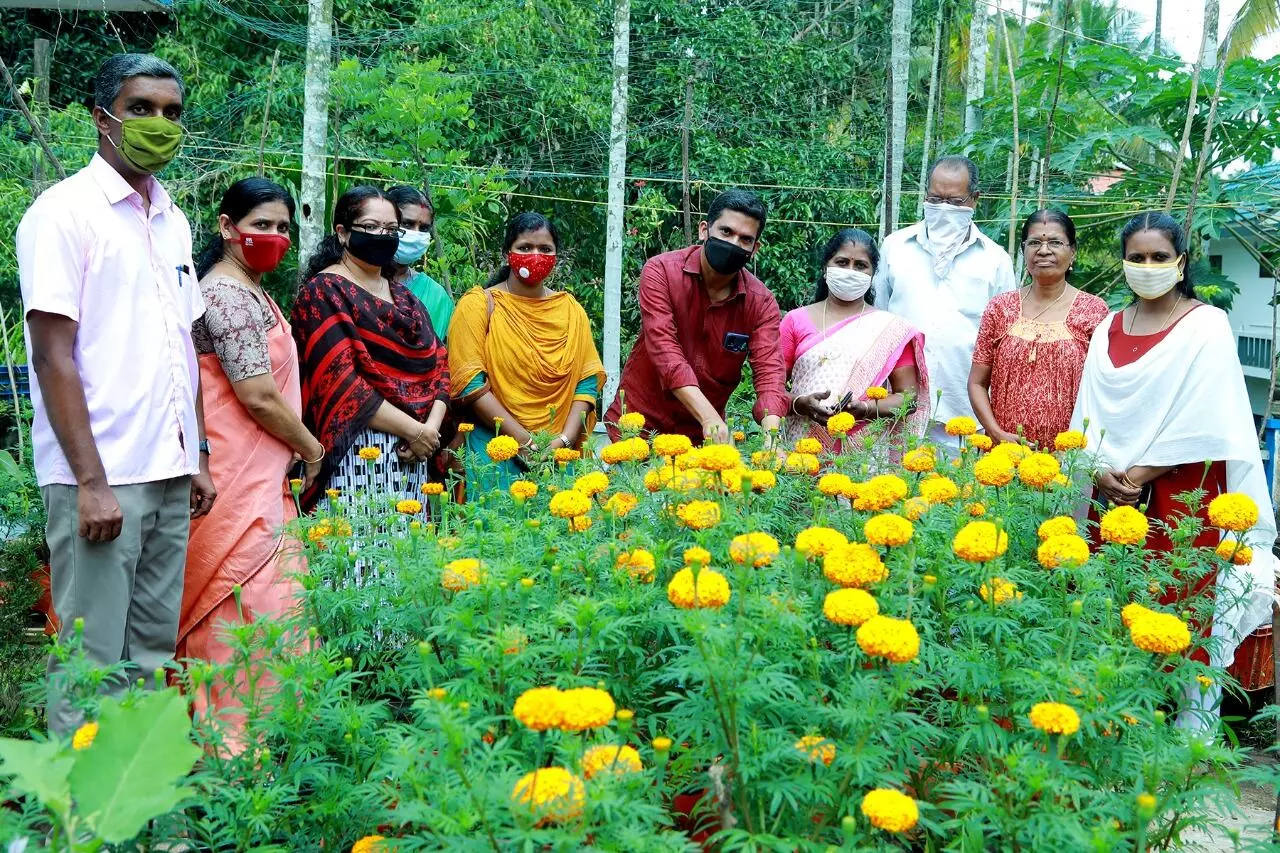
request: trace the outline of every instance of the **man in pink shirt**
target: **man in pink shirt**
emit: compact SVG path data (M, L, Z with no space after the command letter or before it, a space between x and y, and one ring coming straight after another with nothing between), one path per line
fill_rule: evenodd
M171 662L175 648L190 518L208 512L216 495L208 471L197 361L190 332L205 308L192 270L190 225L153 175L173 159L182 140L183 84L173 66L151 55L121 54L106 60L95 78L93 117L99 134L98 151L87 167L44 192L26 213L16 235L29 358L37 380L32 386L34 463L47 510L53 602L65 638L77 620L83 620L82 644L89 659L99 666L124 666L103 688L116 694L139 676L152 683L152 672ZM57 657L50 659L49 729L63 736L80 724L84 713L66 698Z

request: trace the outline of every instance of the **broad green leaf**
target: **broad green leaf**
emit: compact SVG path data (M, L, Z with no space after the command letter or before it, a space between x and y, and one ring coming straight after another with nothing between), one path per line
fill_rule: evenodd
M148 821L170 812L192 791L177 785L188 774L201 752L189 740L190 724L185 702L175 688L144 695L126 708L111 698L103 701L99 721L99 731L92 745L79 755L69 779L77 808L98 836L109 843L122 843L135 837Z
M9 452L0 450L0 471L6 475L13 478L17 478L21 476L21 468Z
M39 743L25 740L1 739L0 744L0 775L14 775L10 783L13 789L37 800L49 809L58 812L65 812L69 804L70 794L68 776L75 762L75 755L63 753L62 745L56 740Z

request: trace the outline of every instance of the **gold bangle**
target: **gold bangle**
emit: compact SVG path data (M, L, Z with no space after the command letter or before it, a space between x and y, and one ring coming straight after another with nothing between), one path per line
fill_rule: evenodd
M308 465L320 463L325 458L326 454L326 450L322 444L320 456L313 460L302 459L303 463Z

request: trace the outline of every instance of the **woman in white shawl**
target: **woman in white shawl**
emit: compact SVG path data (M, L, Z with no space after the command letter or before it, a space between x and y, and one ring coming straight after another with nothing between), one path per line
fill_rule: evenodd
M1184 581L1161 596L1161 603L1170 605L1211 588L1214 594L1211 657L1202 650L1196 657L1220 668L1230 663L1241 640L1270 618L1274 584L1275 518L1234 338L1224 311L1197 300L1189 274L1185 233L1172 216L1150 212L1132 218L1120 233L1126 281L1137 298L1130 306L1101 322L1091 339L1072 425L1085 433L1097 456L1096 490L1101 501L1144 508L1153 523L1145 544L1148 550L1169 552L1173 546L1160 522L1173 526L1191 510L1175 496L1201 488L1206 492L1201 509L1222 492L1244 492L1259 506L1259 522L1245 537L1253 551L1253 563ZM1199 729L1214 724L1220 690L1203 692L1194 684L1187 690L1193 713L1180 715L1180 724ZM1213 548L1222 534L1207 524L1194 544Z

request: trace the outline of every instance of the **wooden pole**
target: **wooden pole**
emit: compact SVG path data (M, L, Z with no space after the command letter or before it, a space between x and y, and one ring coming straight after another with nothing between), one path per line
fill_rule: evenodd
M9 90L16 106L24 117L43 152L52 164L60 179L65 179L67 175L62 165L49 146L45 136L38 122L32 115L15 83L6 64L0 58L0 74Z
M918 190L916 210L917 215L922 214L924 200L928 187L928 174L934 130L935 110L939 77L939 67L941 60L941 48L942 24L946 6L945 0L940 0L935 21L933 44L931 59L931 74L927 102Z
M304 82L303 155L301 190L302 207L300 227L299 268L305 269L312 253L327 231L325 146L327 141L332 38L332 0L308 0L308 33Z
M1200 52L1194 68L1183 131L1173 169L1168 193L1163 210L1166 214L1171 213L1175 201L1181 172L1185 162L1190 142L1190 136L1198 99L1200 81L1203 67L1210 55L1210 40L1216 42L1217 24L1219 9L1219 0L1206 0Z
M694 79L692 75L687 78L685 106L681 135L682 145L682 195L684 235L686 245L693 244L693 239L690 194L689 174L690 140L694 86Z
M1020 161L1018 85L1016 80L1013 50L1006 22L1002 11L997 11L996 15L1005 49L1012 102L1012 141L1010 191L1010 217L1007 250L1010 256L1014 256L1018 216L1018 192Z
M265 175L265 147L268 130L271 105L275 79L280 51L278 47L274 51L271 67L269 74L264 110L262 128L260 136L258 171L259 178Z
M612 112L610 130L604 293L603 349L606 378L601 411L607 411L617 392L620 379L620 321L625 211L629 64L630 0L614 0ZM687 140L685 154L685 195L687 199Z
M987 0L975 0L970 28L969 56L966 71L965 115L964 128L965 134L971 134L981 129L982 121L980 102L984 98L987 55L987 40L988 18Z
M47 135L49 128L49 83L51 59L50 41L46 39L38 38L34 40L33 53L34 99L34 114L41 127L41 131ZM37 196L43 191L45 183L45 165L42 160L42 156L38 156L35 161L33 179L33 195Z
M899 216L907 119L907 87L910 61L912 22L912 0L894 0L892 11L892 44L889 88L891 121L889 126L888 165L886 172L886 233L897 230Z

